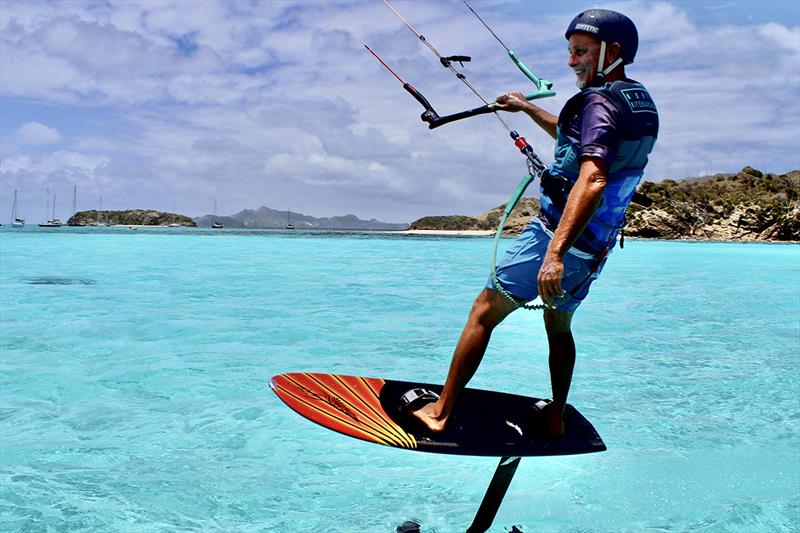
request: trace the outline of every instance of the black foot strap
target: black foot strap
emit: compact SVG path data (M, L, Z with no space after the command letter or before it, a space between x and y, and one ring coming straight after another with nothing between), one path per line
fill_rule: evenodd
M427 403L438 401L439 395L427 389L421 388L416 388L408 391L401 396L399 402L399 411L402 413L410 413L420 408Z

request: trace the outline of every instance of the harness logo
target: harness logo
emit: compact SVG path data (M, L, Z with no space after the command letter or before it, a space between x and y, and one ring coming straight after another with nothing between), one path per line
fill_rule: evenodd
M575 30L578 31L583 31L587 32L594 33L594 34L599 33L599 28L595 26L588 24L583 23L579 23L575 25Z
M649 112L653 113L657 113L656 107L649 93L645 89L639 88L629 88L620 91L633 113Z

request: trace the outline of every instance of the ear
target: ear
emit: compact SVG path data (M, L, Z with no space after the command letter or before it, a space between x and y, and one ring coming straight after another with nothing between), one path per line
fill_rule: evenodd
M620 57L621 50L621 46L619 42L608 43L606 49L606 54L605 61L606 59L606 64L610 64L618 58Z

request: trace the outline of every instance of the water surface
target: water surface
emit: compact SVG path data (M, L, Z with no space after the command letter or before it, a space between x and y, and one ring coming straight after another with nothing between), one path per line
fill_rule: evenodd
M492 245L490 239L392 236L381 233L98 229L0 229L0 531L161 531L390 532L405 519L418 518L427 533L463 531L472 520L497 460L416 453L367 444L323 429L291 412L268 389L269 376L300 370L441 382L471 301L486 279ZM609 531L797 531L800 513L800 245L779 245L632 241L615 254L573 321L579 356L570 400L593 422L609 448L599 455L523 459L492 530L505 532L515 523L524 531L604 532ZM549 396L545 341L539 313L518 311L499 327L472 386L538 396Z

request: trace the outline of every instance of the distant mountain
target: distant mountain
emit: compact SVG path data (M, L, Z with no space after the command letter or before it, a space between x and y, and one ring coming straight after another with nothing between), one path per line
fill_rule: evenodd
M626 235L649 238L752 241L800 241L800 171L796 170L780 175L765 173L748 166L735 174L718 174L711 176L677 180L667 179L660 182L643 182L638 191L651 198L654 203L647 208L632 203L627 215L628 223L625 229ZM496 228L505 207L505 204L473 217L459 215L425 217L411 223L411 229L428 230L483 230ZM513 211L507 222L504 234L519 234L532 216L538 215L538 200L524 197Z
M287 221L287 212L262 207L256 210L247 209L229 216L220 216L206 215L193 219L199 227L210 227L215 220L228 228L285 228ZM373 219L369 220L363 220L351 214L327 218L318 218L300 213L290 212L289 219L296 229L330 229L353 230L406 230L409 224L387 223Z

